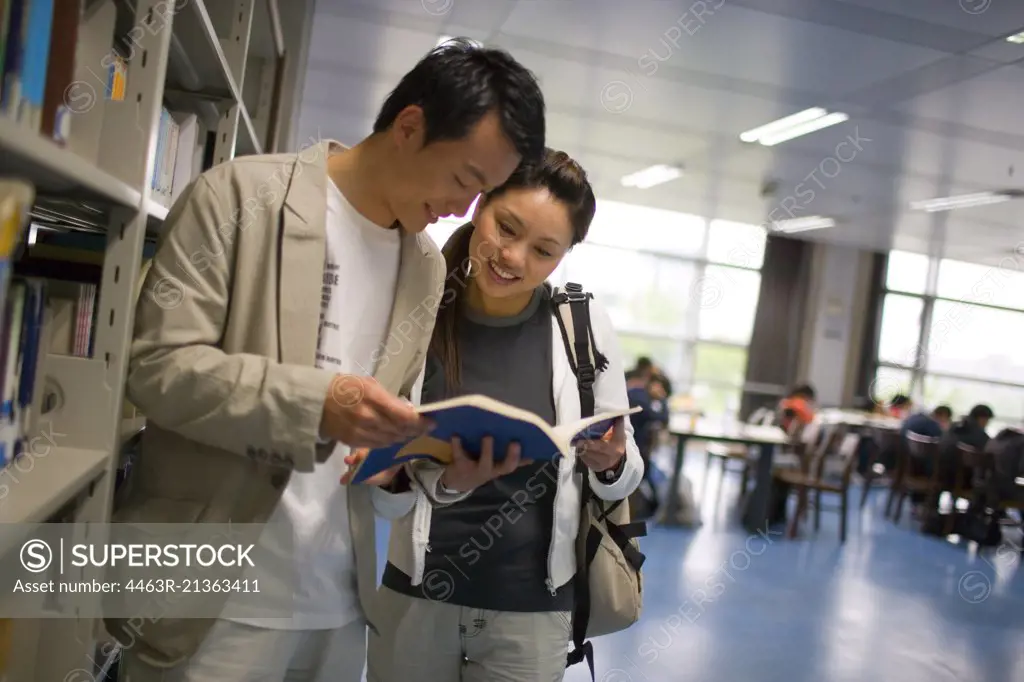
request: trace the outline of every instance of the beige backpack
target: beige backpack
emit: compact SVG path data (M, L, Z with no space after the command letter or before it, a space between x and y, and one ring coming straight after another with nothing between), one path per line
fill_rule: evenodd
M594 679L593 648L589 638L624 630L638 621L642 607L642 568L645 558L639 549L638 538L646 535L646 523L631 522L628 501L606 502L593 495L585 465L577 458L577 471L582 479L580 524L577 539L577 571L575 581L575 604L573 616L573 649L568 656L567 667L586 660ZM568 283L563 291L554 290L552 299L570 363L578 381L581 405L581 417L593 416L595 407L593 387L597 372L606 369L607 361L595 347L589 311L590 293L584 293L580 284Z

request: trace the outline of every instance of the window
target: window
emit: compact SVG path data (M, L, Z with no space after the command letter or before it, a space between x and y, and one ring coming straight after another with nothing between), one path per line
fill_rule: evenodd
M928 372L958 375L971 378L985 379L1024 384L1024 358L1020 351L1020 341L1024 336L1024 312L1008 311L972 305L957 301L938 300L935 304L929 337L927 367Z
M698 327L701 340L713 340L744 344L750 343L760 291L760 272L717 265L708 265L703 278L695 284L692 296L700 307Z
M1017 309L1024 309L1024 273L1018 271L1017 260L1008 257L1003 263L1011 267L1003 269L984 265L948 260L940 261L936 293L940 297L960 301L985 304Z
M744 268L760 269L763 263L766 240L765 230L761 226L717 220L712 220L709 225L707 258L712 262Z
M711 343L697 343L695 350L695 364L694 379L698 382L710 384L725 384L735 387L742 386L746 377L747 347L729 346Z
M886 399L897 391L908 393L911 387L925 405L949 404L958 416L967 413L973 405L983 403L992 407L997 416L993 423L1020 423L1024 417L1024 359L1017 349L1017 340L1024 336L1024 277L1017 259L1008 256L1001 264L1002 268L950 260L936 260L922 254L891 252L887 274L887 289L902 293L887 293L884 300L878 358L880 365L872 388L877 398ZM926 350L922 355L923 363L913 367L913 357L918 341L923 336ZM926 312L929 320L928 328L920 335L920 325ZM934 292L928 281L934 275Z
M889 255L888 262L886 288L890 290L914 294L922 294L926 292L929 269L929 259L927 255L900 251L892 251Z
M618 336L622 353L624 369L627 370L634 366L637 359L642 356L650 357L669 378L673 385L673 391L678 394L686 390L690 382L690 360L685 343L680 340L652 337L620 332Z
M594 294L608 311L614 326L621 332L636 332L644 334L682 336L687 333L687 315L692 302L691 292L696 278L696 265L690 262L622 249L584 243L577 246L565 259L564 277L569 281L577 282Z
M896 364L912 368L918 363L917 354L921 324L921 318L924 307L924 300L920 298L895 294L887 294L884 299L878 353L879 359L883 362Z
M878 404L887 404L896 394L911 395L912 371L882 366L878 368L869 390L869 397Z
M947 404L951 407L956 418L966 415L975 404L986 404L992 409L998 422L1019 422L1024 416L1024 387L996 385L982 382L933 376L927 376L924 382L924 400L927 405Z
M585 244L598 244L650 252L695 257L703 251L706 221L699 216L606 200L598 200L596 212Z
M695 403L705 415L714 416L732 412L735 416L738 412L743 389L738 388L697 383L693 387L692 393Z

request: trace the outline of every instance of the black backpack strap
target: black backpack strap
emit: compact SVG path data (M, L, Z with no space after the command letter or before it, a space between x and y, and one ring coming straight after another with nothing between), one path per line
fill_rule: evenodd
M553 290L552 300L569 361L579 386L581 418L593 416L595 409L594 385L597 373L608 367L608 359L597 351L589 307L592 294L585 293L579 284L567 283L563 291ZM566 668L586 660L593 681L595 673L592 643L586 639L591 607L589 584L589 568L596 556L602 540L601 529L592 525L587 534L584 556L578 557L574 588L575 602L572 624L573 650L568 654ZM625 501L620 500L608 505L594 495L590 485L589 472L581 459L577 459L576 470L581 476L581 518L588 505L593 502L597 509L599 521L604 523L609 536L621 549L625 558L635 570L639 571L646 558L631 544L630 539L647 535L646 524L639 522L618 526L606 518Z
M552 296L555 316L558 321L570 366L577 379L579 390L581 419L593 416L595 409L594 385L597 372L607 368L607 359L597 351L590 317L589 302L593 295L583 292L581 284L567 283L563 291L555 289ZM602 536L599 528L591 527L586 538L586 550L583 557L578 557L574 588L575 603L572 621L572 634L573 650L568 654L566 668L585 660L594 681L595 675L592 643L586 640L590 611L589 568L600 546ZM595 497L591 490L588 472L581 459L576 460L576 471L581 475L581 514ZM605 517L610 511L601 512Z
M607 359L597 351L590 316L589 304L592 294L584 293L581 285L574 283L567 283L563 291L555 290L552 297L558 322L571 367L578 380L581 404L581 419L593 416L595 409L595 399L593 387L597 372L602 371L607 367Z

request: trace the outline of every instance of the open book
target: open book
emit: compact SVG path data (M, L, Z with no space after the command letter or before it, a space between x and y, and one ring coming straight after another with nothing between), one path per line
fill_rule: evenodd
M494 461L501 461L510 443L520 443L522 458L537 461L548 461L559 455L568 456L571 447L581 440L597 440L612 428L618 419L643 410L639 407L598 414L591 417L553 427L536 414L481 395L468 395L419 406L418 412L432 421L435 427L426 435L387 447L372 450L357 467L350 483L357 484L397 464L417 459L428 459L443 465L452 462L451 439L458 436L465 451L473 458L480 453L484 436L494 437Z

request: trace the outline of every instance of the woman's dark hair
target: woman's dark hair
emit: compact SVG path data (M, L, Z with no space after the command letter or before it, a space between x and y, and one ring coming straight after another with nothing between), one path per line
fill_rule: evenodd
M660 384L667 397L672 395L672 385L668 377L660 373L656 373L650 378L649 384Z
M413 104L423 108L426 125L424 145L437 141L462 139L489 111L496 110L503 131L524 161L536 160L543 154L545 142L545 102L535 76L505 51L481 47L464 38L456 38L438 46L419 61L402 79L386 99L374 123L374 134L387 130L402 110Z
M534 163L522 163L505 183L480 197L480 206L510 191L519 190L545 189L567 209L573 232L571 247L585 240L596 210L596 200L585 170L565 152L546 149L541 159ZM446 285L439 309L429 350L443 364L448 391L454 390L461 383L461 364L458 345L458 331L463 289L467 286L466 269L468 265L477 270L481 267L479 254L470 254L470 243L474 227L471 221L456 229L442 249L446 264Z

